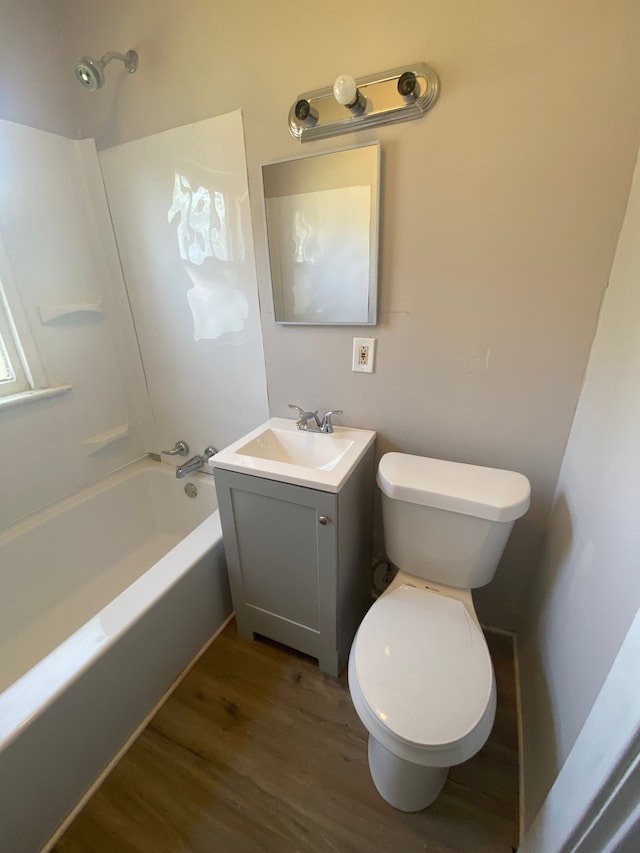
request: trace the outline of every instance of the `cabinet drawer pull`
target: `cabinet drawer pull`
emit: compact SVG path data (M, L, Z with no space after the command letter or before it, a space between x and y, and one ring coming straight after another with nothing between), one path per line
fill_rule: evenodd
M319 519L319 523L324 526L328 524L328 518L324 516L320 516Z

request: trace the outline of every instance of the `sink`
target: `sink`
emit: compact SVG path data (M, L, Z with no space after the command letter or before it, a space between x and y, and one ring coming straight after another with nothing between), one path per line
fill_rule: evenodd
M299 431L294 432L280 428L267 427L248 443L239 448L236 452L241 455L322 470L331 470L353 445L353 440L340 437L335 433L321 435Z
M273 418L256 429L222 450L208 461L211 467L245 473L269 479L335 492L339 490L352 470L375 440L374 431L334 426L334 433L324 434L297 430L295 419Z

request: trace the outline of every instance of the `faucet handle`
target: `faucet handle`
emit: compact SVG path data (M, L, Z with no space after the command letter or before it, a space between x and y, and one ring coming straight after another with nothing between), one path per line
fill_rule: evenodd
M326 433L333 433L333 427L331 419L333 415L342 415L344 411L340 410L331 410L325 414L322 420L322 431Z
M169 450L161 451L162 454L167 455L173 456L177 455L184 456L188 456L189 450L187 443L181 440L177 441L173 449Z
M203 458L205 461L209 459L214 455L216 455L218 451L215 447L211 445L206 447L203 453Z
M299 429L305 428L307 421L307 416L305 411L300 407L294 404L288 404L288 408L296 410L297 414L296 425Z
M298 415L296 422L298 429L304 430L308 429L308 420L314 420L319 431L321 424L317 411L307 411L294 404L289 404L288 407L297 411Z

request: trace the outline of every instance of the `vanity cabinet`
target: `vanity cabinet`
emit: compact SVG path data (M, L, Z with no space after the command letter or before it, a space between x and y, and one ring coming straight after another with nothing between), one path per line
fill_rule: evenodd
M372 444L337 493L221 469L214 470L232 598L239 632L247 638L260 634L317 658L322 671L336 676L345 668L355 632L369 604L374 464Z

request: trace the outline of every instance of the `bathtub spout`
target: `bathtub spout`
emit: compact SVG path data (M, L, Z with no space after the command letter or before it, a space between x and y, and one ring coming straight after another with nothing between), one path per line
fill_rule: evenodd
M202 468L204 461L201 456L194 456L182 465L178 466L176 469L176 478L183 478L188 474Z
M209 458L217 452L214 447L210 446L205 449L203 455L196 455L183 464L176 468L176 478L183 478L190 473L200 470L207 462Z

